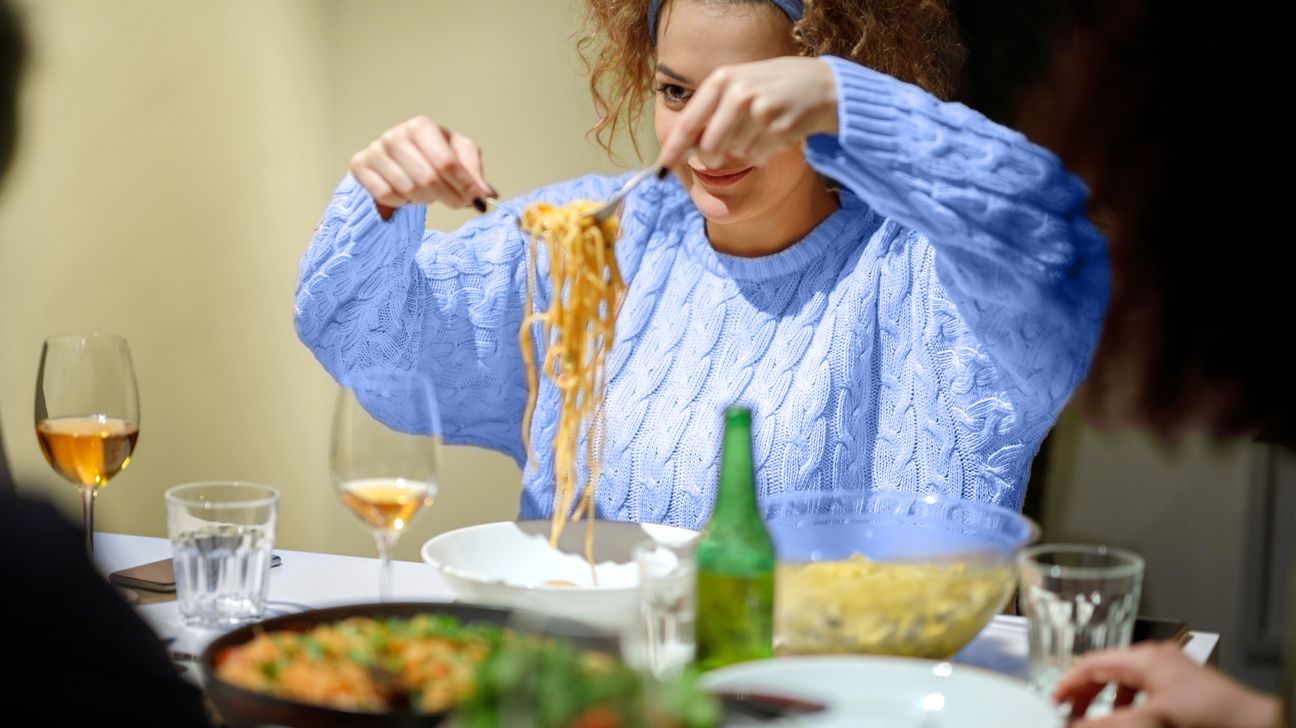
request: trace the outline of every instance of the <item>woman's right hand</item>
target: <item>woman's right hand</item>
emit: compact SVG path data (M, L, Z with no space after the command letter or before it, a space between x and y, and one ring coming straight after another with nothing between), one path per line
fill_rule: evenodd
M480 198L497 196L492 187L485 181L480 150L472 140L441 126L426 116L417 116L391 128L352 157L349 168L353 176L371 195L385 220L395 208L408 202L431 203L437 202L459 208L471 205L485 211Z

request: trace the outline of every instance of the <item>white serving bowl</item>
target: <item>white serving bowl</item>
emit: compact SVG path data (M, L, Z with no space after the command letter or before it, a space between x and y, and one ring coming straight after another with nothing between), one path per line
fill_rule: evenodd
M681 546L696 538L698 533L673 526L607 521L595 521L594 555L597 584L584 555L587 525L583 522L567 524L556 548L549 545L550 524L548 520L487 523L446 532L427 541L421 551L423 560L443 576L459 601L514 608L582 621L602 629L620 631L638 615L637 591L639 574L631 552L636 544L650 540ZM566 581L577 586L556 586L545 582Z

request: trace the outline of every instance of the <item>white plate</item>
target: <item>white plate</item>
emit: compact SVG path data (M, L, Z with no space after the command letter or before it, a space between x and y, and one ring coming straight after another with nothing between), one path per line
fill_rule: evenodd
M649 540L680 545L697 537L695 532L669 526L595 520L594 555L597 586L584 554L586 523L568 524L556 548L549 544L550 521L493 522L459 529L431 538L422 548L423 560L441 573L459 601L516 608L583 621L608 630L619 631L638 616L638 568L631 553L636 544ZM554 579L569 582L575 586L556 586L545 583Z
M1056 728L1063 724L1056 709L1047 699L1030 691L1024 683L992 672L951 663L904 658L864 656L853 657L817 656L809 657L787 657L743 663L712 671L702 678L707 689L777 694L828 704L828 710L799 719L794 725L815 726L851 726L855 728Z

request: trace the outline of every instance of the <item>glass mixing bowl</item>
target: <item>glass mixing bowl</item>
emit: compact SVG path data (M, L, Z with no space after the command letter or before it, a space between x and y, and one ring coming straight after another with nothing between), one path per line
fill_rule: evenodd
M1015 555L1038 537L1038 526L1018 512L996 506L931 495L873 492L853 494L786 494L761 500L777 555L774 643L777 654L877 654L943 659L951 657L978 634L1012 595L1016 582Z

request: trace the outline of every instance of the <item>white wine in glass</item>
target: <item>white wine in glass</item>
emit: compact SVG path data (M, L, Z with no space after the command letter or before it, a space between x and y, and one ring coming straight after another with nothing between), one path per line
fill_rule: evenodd
M440 461L440 424L434 390L429 378L416 372L385 370L367 370L343 378L335 407L331 449L331 476L340 500L372 531L381 559L379 594L383 602L391 596L390 552L398 539L420 512L432 503L437 493L436 478Z
M140 418L137 388L127 342L120 337L100 334L52 337L46 340L42 349L36 388L35 425L38 442L47 461L58 474L78 487L82 496L85 534L87 551L93 556L93 506L98 490L131 463L138 439Z
M388 530L398 533L404 530L423 507L431 505L435 496L436 486L431 482L407 480L403 478L362 478L342 482L338 488L343 503L367 525L372 529Z

